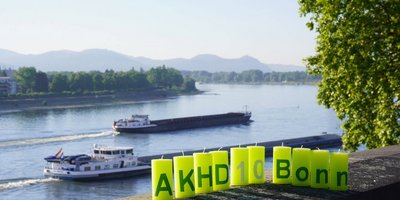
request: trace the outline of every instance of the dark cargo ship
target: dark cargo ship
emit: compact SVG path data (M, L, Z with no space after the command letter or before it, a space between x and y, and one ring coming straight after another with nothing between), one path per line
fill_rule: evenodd
M244 124L250 122L251 112L233 112L222 114L209 115L177 118L166 119L150 121L147 115L133 115L128 119L122 119L115 121L112 127L115 131L119 132L136 133L150 133L172 131L186 129L202 128L205 127L218 126L236 124Z

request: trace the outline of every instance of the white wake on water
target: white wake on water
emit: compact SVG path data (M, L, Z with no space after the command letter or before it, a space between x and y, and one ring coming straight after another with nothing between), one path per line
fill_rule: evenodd
M21 146L30 145L43 144L55 142L62 142L76 140L87 138L91 138L107 136L114 135L118 133L111 131L104 131L106 132L94 133L87 133L83 134L67 135L51 137L35 138L23 139L0 141L0 147Z
M2 183L0 183L0 191L8 190L10 189L27 186L36 184L43 183L53 182L60 181L59 179L49 178L42 178L40 179L27 179L14 181Z

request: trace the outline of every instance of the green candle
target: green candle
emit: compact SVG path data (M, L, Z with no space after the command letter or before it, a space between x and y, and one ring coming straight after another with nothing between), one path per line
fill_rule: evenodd
M237 148L232 148L230 149L230 153L231 159L230 157L231 175L231 185L241 186L242 185L248 185L248 149L239 147Z
M213 191L212 182L212 155L209 153L195 153L193 154L194 160L194 167L195 193L197 194L208 193Z
M310 164L311 150L308 148L293 148L292 157L292 166L291 170L292 174L292 185L297 186L309 186L310 184Z
M217 191L229 189L229 174L228 155L228 151L211 151L212 156L213 180L213 191Z
M278 184L290 184L291 182L290 164L291 162L291 147L281 146L277 146L273 147L273 183Z
M312 188L328 188L328 180L329 160L329 151L327 150L313 150L311 154L310 164L311 178L311 184L310 184Z
M173 158L174 174L175 197L178 198L184 198L193 197L195 196L194 179L194 171L193 156L177 156Z
M329 189L333 190L346 191L348 190L348 184L347 186L348 180L348 154L343 152L332 152L330 155L330 162L329 183Z
M173 199L172 188L172 160L170 159L154 159L151 161L151 165L152 171L151 169L152 185L152 199L158 199L162 200L167 199Z
M248 169L249 177L249 183L252 184L261 184L265 182L264 172L265 158L265 147L263 146L248 146L249 152L249 171Z

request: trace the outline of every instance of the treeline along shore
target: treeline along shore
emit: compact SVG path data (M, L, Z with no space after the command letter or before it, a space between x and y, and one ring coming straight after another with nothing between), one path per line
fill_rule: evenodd
M195 81L189 77L184 77L179 70L163 66L154 68L147 71L142 70L138 71L133 68L127 71L123 71L105 70L104 72L96 71L84 72L86 71L72 72L47 72L37 71L35 67L19 67L12 76L16 80L18 87L18 92L15 94L2 93L2 97L32 96L36 96L67 95L107 94L116 92L127 91L142 90L158 88L164 88L176 90L184 92L189 92L196 91L195 85ZM0 72L0 76L5 76L6 74Z
M239 73L235 72L216 72L212 73L205 71L179 71L173 68L169 68L165 66L159 66L146 71L133 69L126 71L105 70L104 72L98 71L91 71L87 72L83 71L75 72L62 71L56 72L45 72L39 71L34 67L19 67L12 75L16 82L18 90L13 94L0 92L0 114L5 113L32 110L79 107L86 107L103 105L122 104L132 103L137 101L166 98L183 94L195 94L199 93L195 85L196 81L202 83L252 84L313 84L319 81L321 77L308 75L306 71L286 72L263 72L259 70L247 70ZM0 70L0 77L8 75Z
M77 107L84 107L120 103L118 104L131 103L136 101L165 98L182 94L195 94L199 92L195 86L195 81L189 77L184 77L179 70L162 66L145 71L132 69L128 71L121 71L107 70L103 72L97 71L83 72L47 72L37 71L35 67L22 67L15 71L14 75L18 88L18 92L14 94L4 93L0 94L0 113L14 112L30 110Z
M205 83L216 83L239 84L315 84L321 80L321 76L316 76L310 75L305 71L283 72L265 72L265 73L260 70L246 70L239 73L235 72L216 72L212 73L205 71L182 71L182 74L191 78L198 82Z

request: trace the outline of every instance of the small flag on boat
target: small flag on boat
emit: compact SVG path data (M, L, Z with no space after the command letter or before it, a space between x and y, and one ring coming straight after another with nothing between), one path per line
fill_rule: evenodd
M61 147L60 149L55 155L56 158L61 158L63 155L63 150Z

